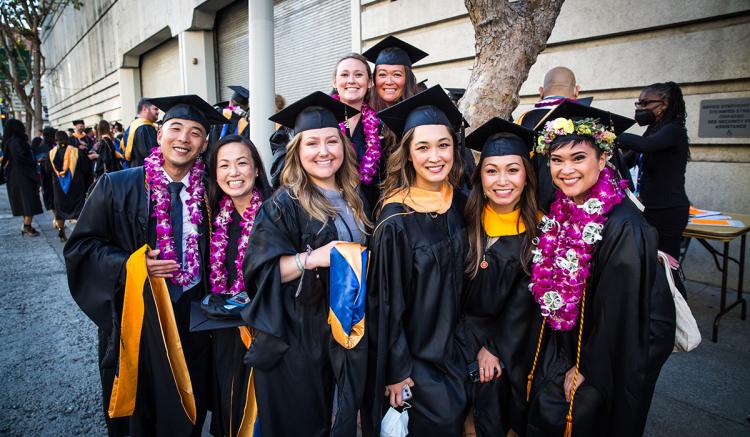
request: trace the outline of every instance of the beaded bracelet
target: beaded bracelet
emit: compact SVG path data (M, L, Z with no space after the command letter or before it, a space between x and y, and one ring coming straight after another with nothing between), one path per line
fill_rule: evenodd
M302 274L304 271L304 267L301 261L300 257L300 253L296 253L294 256L294 259L297 267Z

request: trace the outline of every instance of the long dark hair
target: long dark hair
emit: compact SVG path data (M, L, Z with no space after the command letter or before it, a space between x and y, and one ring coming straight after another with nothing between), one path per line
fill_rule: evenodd
M4 146L10 138L20 138L24 143L28 143L28 139L25 128L24 123L17 119L13 118L8 120L5 124L4 131L2 139Z
M105 135L107 135L111 137L111 133L110 124L108 121L104 120L100 120L98 124L96 132L97 132L97 136L101 141L101 138Z
M667 104L667 108L658 124L661 125L677 120L683 128L686 126L687 113L682 91L680 87L674 82L670 81L668 82L651 84L643 90L657 93Z
M481 171L485 158L481 158L471 177L471 184L472 188L466 203L465 213L468 241L468 250L466 261L465 272L473 278L477 273L485 251L488 239L482 224L482 214L488 202L484 195L481 177ZM520 258L522 267L526 273L530 274L529 264L531 259L532 241L538 237L539 232L537 226L537 212L538 208L536 198L537 178L532 165L528 157L521 156L526 175L526 183L519 201L520 214L519 221L523 221L526 230L521 246Z
M416 78L411 67L405 66L404 67L406 79L401 97L398 101L393 103L394 104L409 98L419 93ZM383 100L377 93L377 88L375 84L377 75L377 70L378 66L376 65L372 75L373 83L373 91L370 96L369 106L377 112L378 112L391 106Z
M260 157L258 150L250 140L239 135L227 135L216 143L213 147L208 162L211 164L208 170L209 175L208 182L208 196L211 207L214 211L218 210L218 203L225 194L221 189L216 178L217 174L218 156L218 152L222 146L231 143L240 143L246 146L250 151L253 162L258 174L255 181L255 185L258 189L262 198L265 199L269 197L271 193L271 187L268 181L263 163Z
M70 145L70 140L68 135L64 130L60 130L55 133L55 142L56 142L58 146L66 145Z
M387 199L395 195L404 189L409 190L413 184L416 178L416 171L413 164L410 160L410 148L416 127L407 131L398 145L388 156L386 168L386 176L380 187L382 194L379 202L376 208L378 212L382 209L382 202ZM450 134L453 141L453 163L446 180L457 190L460 186L463 170L463 162L456 133L453 128L446 126Z

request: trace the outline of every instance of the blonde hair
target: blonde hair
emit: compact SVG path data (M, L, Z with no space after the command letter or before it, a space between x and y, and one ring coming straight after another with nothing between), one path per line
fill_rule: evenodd
M410 189L416 177L416 173L413 164L410 160L410 148L414 135L415 128L411 128L403 137L397 148L390 153L386 167L386 176L381 186L382 195L377 209L382 209L382 204L383 200L392 197L404 189ZM460 185L463 169L463 163L460 152L459 146L455 132L451 127L445 126L450 134L453 141L453 164L446 181L456 188Z
M298 200L302 208L313 218L325 224L329 218L335 218L337 214L336 208L332 205L310 178L302 165L299 154L303 131L293 137L286 147L287 152L284 167L280 176L281 184L288 189L292 197ZM359 194L359 174L356 161L356 153L349 139L336 129L343 146L343 161L335 176L336 184L341 188L344 201L352 208L354 215L365 228L370 228L371 224L364 210L363 202ZM368 229L360 229L364 234Z

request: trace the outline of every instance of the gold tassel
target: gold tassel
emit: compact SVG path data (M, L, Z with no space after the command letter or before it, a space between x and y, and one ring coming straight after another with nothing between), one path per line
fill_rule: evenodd
M570 413L566 416L566 425L565 430L564 437L572 437L572 417Z

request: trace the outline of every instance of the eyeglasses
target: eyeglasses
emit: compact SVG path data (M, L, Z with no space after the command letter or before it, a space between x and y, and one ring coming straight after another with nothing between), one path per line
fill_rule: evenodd
M636 108L640 107L644 107L652 103L664 102L662 101L664 100L638 100L634 102L634 104Z

